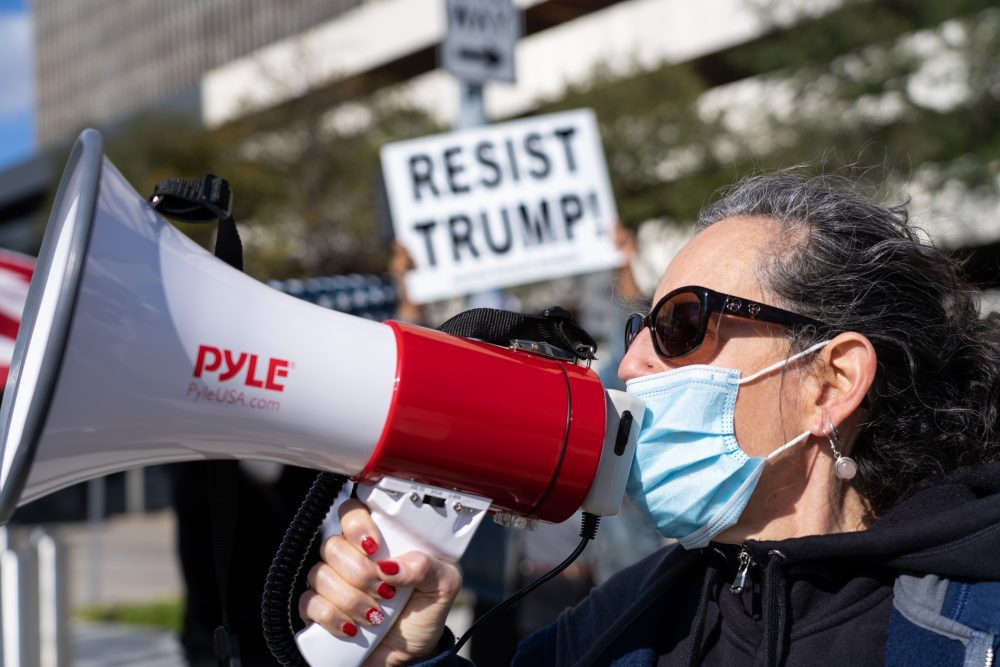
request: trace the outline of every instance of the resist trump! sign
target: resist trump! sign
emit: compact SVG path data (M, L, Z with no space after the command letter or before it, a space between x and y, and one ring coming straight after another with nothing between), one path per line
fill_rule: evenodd
M622 263L614 243L614 227L617 216L595 118L591 110L576 110L390 144L382 148L381 161L396 238L410 251L416 267L407 277L408 296L418 304L453 296L609 268Z

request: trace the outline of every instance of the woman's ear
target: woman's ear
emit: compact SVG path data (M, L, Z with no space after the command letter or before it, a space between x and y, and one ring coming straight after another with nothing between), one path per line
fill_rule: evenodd
M861 406L874 380L877 367L877 355L873 346L866 336L855 332L845 332L835 337L819 352L815 379L818 384L808 420L810 430L814 436L825 436L829 431L828 421L838 426Z

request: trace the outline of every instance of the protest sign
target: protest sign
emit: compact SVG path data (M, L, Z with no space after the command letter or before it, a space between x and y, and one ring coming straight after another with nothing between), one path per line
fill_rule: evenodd
M444 298L609 268L622 263L613 241L616 212L594 114L589 110L576 110L389 144L380 153L395 236L409 251L417 267L407 277L408 296L417 304Z

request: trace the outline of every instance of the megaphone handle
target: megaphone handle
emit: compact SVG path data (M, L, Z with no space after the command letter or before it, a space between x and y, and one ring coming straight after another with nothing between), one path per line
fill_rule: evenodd
M373 519L381 534L381 544L372 558L376 560L389 559L410 551L418 550L454 563L461 557L490 504L488 499L388 477L373 485L359 484L356 495L369 507ZM343 638L332 635L315 623L295 636L299 651L312 667L358 667L391 628L412 592L412 588L398 588L395 597L380 604L386 618L377 626L360 626L358 634L352 638ZM324 522L323 539L340 533L337 507L351 495L351 488L344 488Z
M354 667L361 664L395 622L398 610L404 607L412 593L413 588L398 588L392 600L381 600L381 608L384 613L384 621L378 626L358 625L359 631L354 638L343 638L332 635L317 624L313 624L298 634L296 640L300 651L308 663L314 667L326 666L337 667ZM373 558L377 560L387 559L418 547L407 544L407 540L392 528L392 522L381 512L372 510L372 518L382 536L382 543ZM341 534L337 532L324 533L323 539L335 534Z

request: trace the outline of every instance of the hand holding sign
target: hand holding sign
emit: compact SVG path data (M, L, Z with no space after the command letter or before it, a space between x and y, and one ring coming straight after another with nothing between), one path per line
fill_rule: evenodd
M593 112L579 110L391 144L382 149L382 162L396 237L408 249L416 265L407 282L411 299L417 303L483 290L607 268L621 264L613 236L616 214Z

